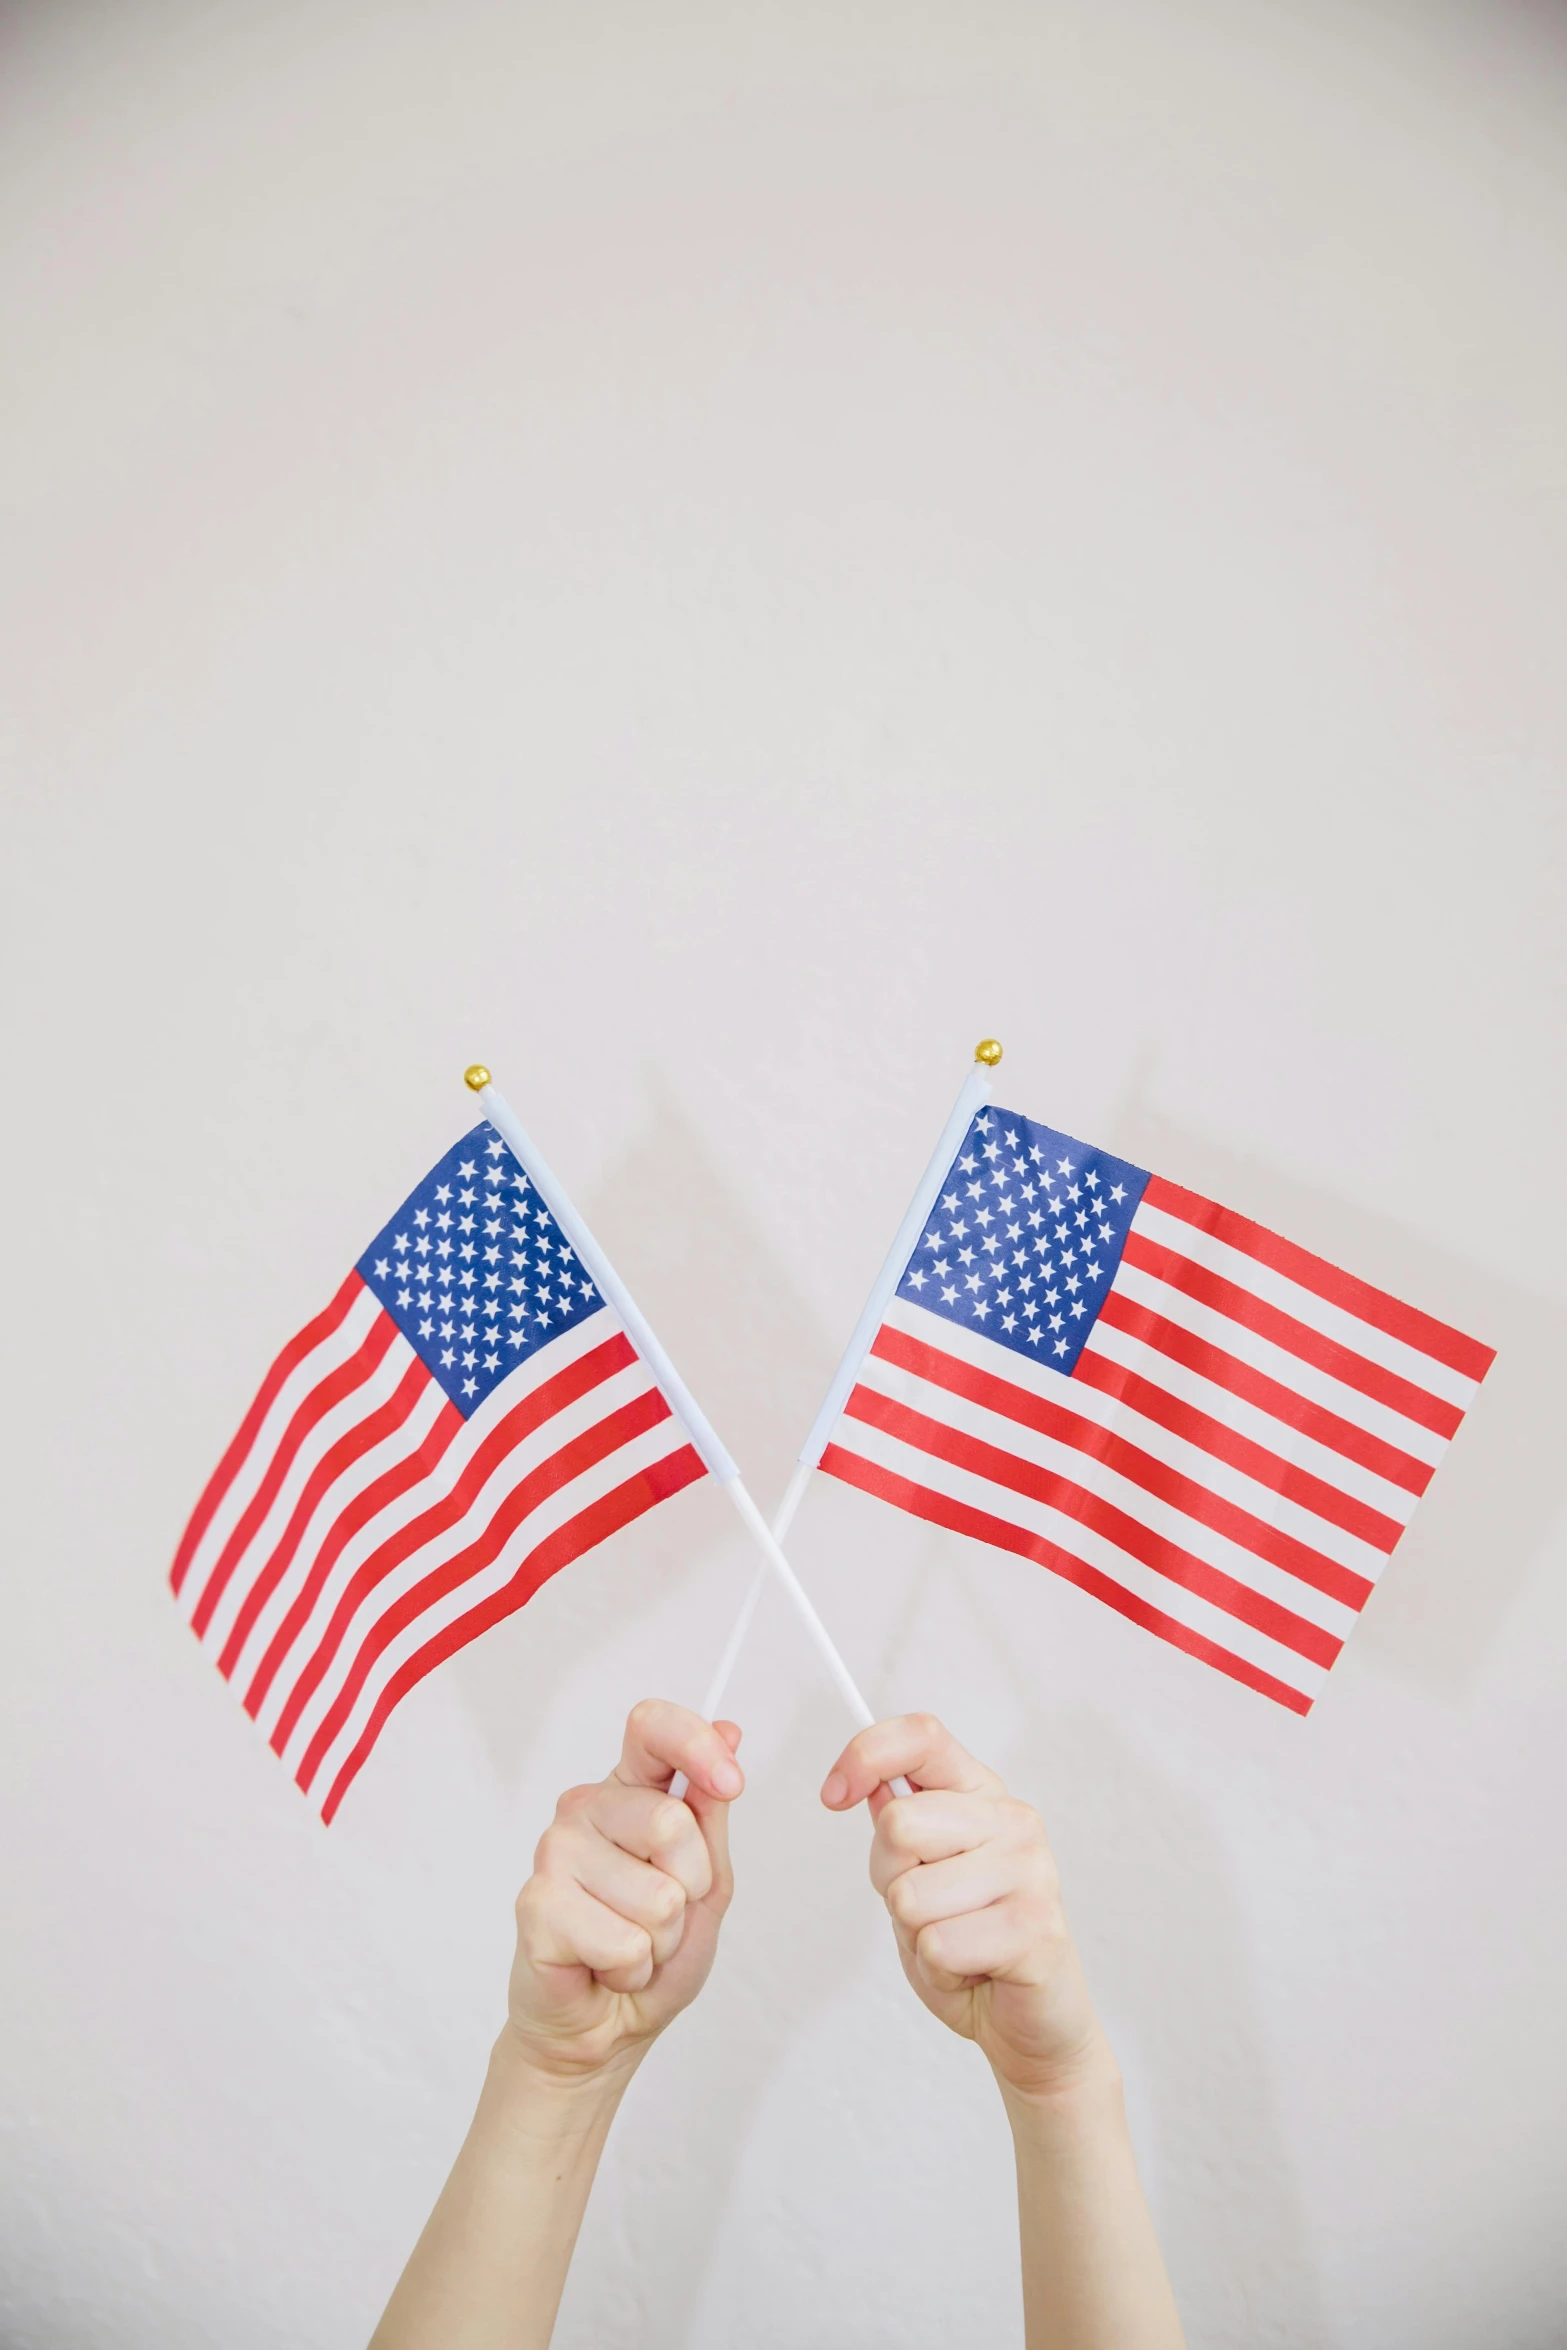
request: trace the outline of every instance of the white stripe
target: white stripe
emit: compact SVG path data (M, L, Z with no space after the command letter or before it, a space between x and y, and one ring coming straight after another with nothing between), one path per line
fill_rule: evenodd
M1431 1356L1327 1300L1209 1232L1142 1201L1133 1216L1131 1229L1216 1273L1414 1385L1467 1410L1479 1384Z
M1137 1561L1075 1519L907 1445L866 1424L840 1419L833 1441L886 1470L1053 1543L1093 1567L1140 1600L1309 1697L1315 1697L1325 1682L1326 1670Z
M1123 1259L1112 1283L1112 1290L1218 1347L1305 1397L1435 1467L1450 1441L1294 1355L1239 1322Z
M297 1363L280 1388L249 1449L238 1466L188 1566L176 1603L188 1621L197 1610L210 1573L259 1487L293 1417L321 1381L357 1351L381 1310L372 1294L363 1285L336 1329Z
M645 1365L638 1358L533 1429L497 1462L459 1521L437 1533L399 1563L360 1599L335 1651L334 1661L295 1724L284 1758L293 1769L328 1707L342 1659L356 1652L374 1621L428 1574L480 1538L507 1495L568 1443L656 1385ZM292 1687L310 1662L359 1566L389 1539L438 1503L460 1480L479 1446L456 1438L440 1464L438 1493L429 1484L419 1487L415 1509L407 1510L404 1496L345 1546L277 1677L261 1716L269 1731L285 1710Z
M215 1661L220 1655L253 1581L282 1537L309 1480L334 1444L382 1406L394 1393L416 1352L398 1331L372 1373L322 1414L300 1443L268 1509L239 1559L202 1635L202 1646Z
M493 1563L430 1605L390 1643L368 1675L345 1724L323 1758L309 1791L316 1804L324 1803L343 1764L352 1751L389 1680L401 1665L460 1617L464 1617L507 1584L537 1545L570 1519L634 1476L691 1443L687 1431L672 1413L553 1494L514 1531ZM334 1702L356 1660L368 1622L352 1646L345 1645L329 1681ZM305 1750L294 1741L285 1760L294 1771Z
M1090 1385L1021 1358L1009 1350L900 1300L888 1311L887 1322L997 1378L1018 1385L1082 1419L1120 1435L1177 1472L1373 1583L1385 1567L1387 1554L1148 1419L1123 1399L1111 1398Z
M1122 1475L1101 1458L994 1413L983 1406L872 1356L862 1366L860 1383L967 1436L1051 1472L1085 1492L1100 1497L1137 1522L1292 1613L1344 1640L1359 1612L1270 1563ZM997 1492L1014 1490L986 1478Z
M1104 1357L1223 1424L1285 1464L1294 1464L1325 1483L1404 1525L1409 1522L1419 1497L1179 1362L1101 1319L1083 1350Z
M432 1377L418 1394L404 1421L353 1462L321 1497L286 1570L260 1611L231 1673L232 1684L243 1700L278 1630L314 1570L319 1554L344 1514L368 1488L417 1452L450 1400Z

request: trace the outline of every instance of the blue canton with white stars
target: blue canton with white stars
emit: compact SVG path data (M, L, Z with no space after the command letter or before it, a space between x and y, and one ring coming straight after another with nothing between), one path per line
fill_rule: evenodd
M468 1418L507 1374L554 1338L604 1305L542 1199L509 1147L486 1120L474 1128L433 1168L358 1260L357 1271L463 1415Z
M991 1107L975 1116L899 1285L898 1296L1067 1374L1073 1370L1119 1265L1131 1219L1149 1179L1149 1172L1026 1118Z

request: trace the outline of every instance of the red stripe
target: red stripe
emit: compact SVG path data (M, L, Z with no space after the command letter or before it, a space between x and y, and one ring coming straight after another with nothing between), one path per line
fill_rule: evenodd
M1462 1422L1460 1409L1344 1346L1233 1283L1133 1230L1125 1242L1122 1259L1266 1338L1282 1348L1448 1439Z
M1418 1497L1424 1492L1434 1473L1432 1466L1377 1437L1111 1287L1098 1318L1327 1447Z
M1374 1587L1369 1580L1249 1512L1067 1406L1056 1404L885 1325L870 1351L924 1379L1091 1456L1170 1505L1325 1594L1358 1611Z
M249 1716L256 1718L280 1666L309 1621L317 1599L343 1549L364 1526L372 1522L406 1492L413 1490L436 1470L450 1443L466 1423L456 1405L447 1399L418 1448L385 1472L347 1505L321 1545L302 1586L275 1635L242 1701Z
M1142 1376L1123 1368L1105 1355L1085 1351L1074 1370L1073 1377L1120 1402L1209 1455L1383 1553L1390 1554L1404 1531L1404 1526L1302 1468L1283 1459Z
M234 1570L264 1522L304 1441L327 1413L371 1377L399 1333L392 1319L378 1308L359 1349L320 1381L301 1401L278 1442L257 1491L235 1527L207 1581L192 1617L192 1629L201 1638Z
M1282 1274L1325 1300L1476 1382L1484 1378L1496 1351L1387 1294L1246 1218L1162 1178L1152 1176L1142 1198L1149 1205L1202 1230Z
M1070 1553L999 1518L995 1518L890 1473L833 1444L826 1447L819 1465L822 1470L921 1518L977 1540L1028 1557L1179 1648L1300 1715L1309 1713L1313 1700L1146 1603Z
M702 1461L692 1447L686 1446L652 1464L550 1535L529 1554L507 1586L446 1628L398 1669L377 1701L363 1733L339 1771L322 1809L323 1824L329 1824L396 1704L437 1665L524 1605L551 1576L625 1525L705 1474Z
M1342 1640L1154 1531L1084 1486L920 1413L871 1389L856 1387L844 1411L912 1447L1068 1515L1153 1570L1317 1664L1330 1668L1343 1645Z
M328 1306L289 1342L271 1367L240 1428L205 1487L185 1531L169 1576L175 1594L180 1591L192 1558L236 1472L250 1450L280 1388L301 1360L330 1336L342 1322L364 1284L357 1271L351 1271Z
M300 1542L319 1504L339 1478L371 1449L404 1424L421 1394L431 1383L431 1374L417 1355L410 1360L394 1393L375 1411L348 1429L326 1452L307 1481L278 1545L253 1579L218 1663L224 1678L230 1677L262 1609L292 1562Z
M269 1742L281 1755L304 1708L329 1667L361 1602L396 1566L462 1520L495 1469L530 1434L583 1395L638 1360L627 1336L620 1331L520 1400L482 1441L448 1494L380 1544L354 1573L315 1651L298 1678Z

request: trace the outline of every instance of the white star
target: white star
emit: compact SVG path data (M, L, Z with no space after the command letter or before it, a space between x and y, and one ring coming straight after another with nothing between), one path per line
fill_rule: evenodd
M484 1367L487 1372L493 1372L500 1367L500 1357L493 1352L486 1355L484 1359Z
M1118 1204L1122 1202L1126 1195L1124 1186L1118 1184L1110 1191L1110 1198Z
M373 1271L378 1279L384 1280L388 1277L390 1270L389 1261L383 1257L376 1260L373 1267Z
M959 1205L958 1192L954 1191L943 1196L941 1203L944 1210L955 1213Z
M461 1391L465 1396L477 1394L477 1381L470 1377L463 1382Z
M957 1303L958 1293L956 1287L947 1286L942 1289L942 1298L944 1303L953 1304Z
M398 1293L397 1301L401 1310L408 1311L412 1306L412 1292L405 1289Z
M459 1163L458 1171L461 1176L471 1178L476 1173L476 1162L471 1160Z
M982 1274L978 1272L968 1274L964 1285L971 1291L980 1291L982 1284Z
M1071 1305L1070 1312L1074 1318L1080 1318L1087 1310L1084 1301L1078 1300Z
M981 1298L976 1298L973 1303L972 1310L974 1315L982 1320L987 1317L990 1310L989 1304Z
M1032 1345L1037 1345L1042 1335L1040 1327L1036 1324L1028 1329L1026 1334L1028 1342Z
M1004 1319L1002 1325L1003 1330L1009 1333L1015 1331L1017 1324L1017 1317L1009 1313Z
M1073 1171L1073 1162L1065 1158L1057 1160L1057 1172L1070 1175Z
M452 1194L450 1187L444 1184L436 1188L434 1196L438 1204L444 1205L450 1201Z
M394 1247L401 1254L406 1254L410 1245L407 1233L400 1233L394 1236Z
M1024 1305L1023 1310L1025 1317L1031 1321L1036 1318L1039 1310L1032 1300L1027 1300Z
M1091 1169L1085 1172L1084 1181L1089 1187L1097 1187L1099 1179L1097 1173Z
M926 1282L926 1276L922 1269L915 1268L910 1271L907 1276L908 1285L921 1290Z
M455 1354L450 1348L442 1350L440 1360L442 1367L453 1367L455 1363Z
M419 1323L419 1333L422 1338L431 1338L434 1333L434 1324L426 1318Z
M1057 1341L1053 1351L1058 1356L1063 1356L1069 1351L1068 1342L1063 1339Z
M1049 1326L1052 1331L1060 1331L1063 1327L1063 1317L1058 1314L1052 1314L1049 1319Z
M427 1226L430 1220L428 1211L421 1207L415 1211L413 1222L422 1229Z

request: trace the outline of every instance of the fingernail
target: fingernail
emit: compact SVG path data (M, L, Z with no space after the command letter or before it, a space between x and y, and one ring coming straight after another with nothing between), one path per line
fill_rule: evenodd
M821 1800L829 1807L835 1807L843 1803L848 1793L848 1782L842 1773L835 1771L828 1776L821 1790Z
M713 1767L710 1775L715 1792L725 1798L737 1796L743 1785L742 1774L733 1762L719 1761Z

